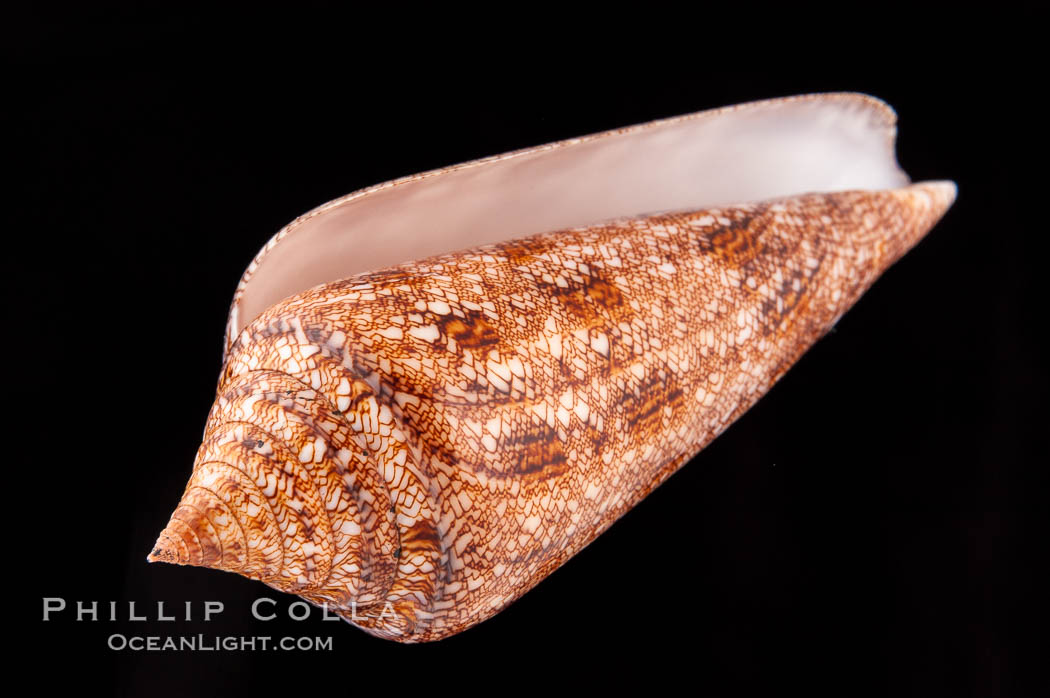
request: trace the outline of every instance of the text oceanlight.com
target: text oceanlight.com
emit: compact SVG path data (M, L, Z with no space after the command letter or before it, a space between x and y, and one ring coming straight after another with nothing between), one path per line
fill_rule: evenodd
M107 645L111 650L152 651L266 651L270 650L289 651L331 651L333 647L332 637L296 637L286 636L277 638L269 636L219 636L202 634L182 636L129 636L117 633L109 636Z

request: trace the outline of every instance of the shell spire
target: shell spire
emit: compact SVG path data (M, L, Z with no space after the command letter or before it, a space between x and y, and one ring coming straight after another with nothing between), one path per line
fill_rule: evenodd
M586 546L744 413L845 313L881 274L924 236L955 200L952 182L909 184L892 159L892 111L869 97L833 95L768 102L580 139L375 188L322 207L281 232L250 266L235 297L217 397L185 492L148 559L234 571L327 607L372 634L405 642L432 641L462 631L502 610ZM539 192L553 203L600 205L617 186L643 210L668 211L558 228L339 277L358 260L356 241L391 240L420 224L467 229L464 217ZM754 196L736 204L662 208L661 188L637 182L628 155L647 168L654 152L669 147L672 164L684 167L683 146L706 158L735 129L759 145L714 157L713 187L736 177L746 194L757 184L783 185L769 170L729 172L736 156L776 155L784 182L797 175L833 189L802 194ZM594 198L558 196L565 172L593 174L579 186ZM486 203L455 201L473 190L454 186L460 176L488 195ZM516 214L545 225L547 209L518 205ZM499 189L525 175L551 186ZM620 167L608 176L597 154L616 153ZM843 162L825 164L814 153Z
M317 602L341 606L375 601L392 575L396 545L388 498L362 465L367 450L356 443L340 413L316 391L286 374L263 371L249 373L224 385L212 411L186 492L147 559L232 571Z

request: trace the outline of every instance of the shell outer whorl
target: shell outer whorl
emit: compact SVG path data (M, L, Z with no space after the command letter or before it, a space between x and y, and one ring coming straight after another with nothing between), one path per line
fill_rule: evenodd
M370 633L403 641L432 641L466 629L503 609L599 535L747 410L847 310L884 270L919 240L953 201L954 187L933 182L890 191L814 194L742 205L656 215L543 234L405 264L315 287L272 306L243 330L228 351L219 390L188 492L157 544L165 560L232 569L318 602L325 599Z

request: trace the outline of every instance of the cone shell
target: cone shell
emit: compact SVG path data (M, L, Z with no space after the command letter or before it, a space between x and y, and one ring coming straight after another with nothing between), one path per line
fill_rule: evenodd
M954 184L934 182L883 190L826 192L619 219L480 246L328 282L283 299L231 334L218 392L186 491L149 558L233 571L328 607L372 634L401 641L429 641L464 630L505 608L600 534L745 412L855 302L883 271L922 238L954 200Z

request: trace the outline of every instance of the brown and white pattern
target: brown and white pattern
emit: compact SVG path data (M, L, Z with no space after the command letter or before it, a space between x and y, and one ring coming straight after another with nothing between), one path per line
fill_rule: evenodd
M312 288L275 304L244 327L229 345L215 403L187 490L149 559L232 570L333 609L374 635L410 642L435 640L466 629L500 611L584 547L745 412L864 292L885 269L915 244L950 206L956 192L950 183L928 183L887 190L808 194L729 206L620 219L492 244L363 273Z

